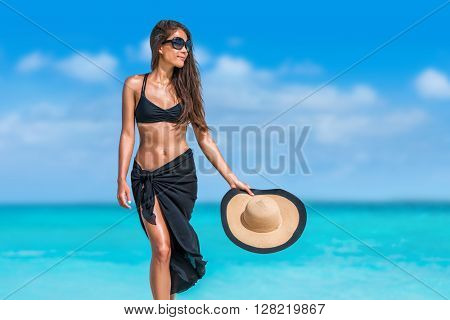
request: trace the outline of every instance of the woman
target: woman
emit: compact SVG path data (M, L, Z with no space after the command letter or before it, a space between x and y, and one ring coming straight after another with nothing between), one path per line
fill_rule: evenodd
M162 20L151 30L150 45L152 52L151 73L131 76L126 79L123 89L122 126L119 149L118 200L121 207L130 208L131 198L126 178L134 145L134 118L136 121L140 136L139 148L133 162L133 168L131 173L132 191L139 213L140 222L150 241L152 253L150 268L150 283L153 299L175 299L175 293L183 292L191 287L204 275L206 262L201 255L197 235L189 222L194 204L197 198L197 176L192 150L186 143L186 127L191 122L198 143L205 155L229 184L231 188L239 188L253 195L249 185L239 180L226 163L211 136L205 119L199 74L192 51L191 33L183 24L172 20Z

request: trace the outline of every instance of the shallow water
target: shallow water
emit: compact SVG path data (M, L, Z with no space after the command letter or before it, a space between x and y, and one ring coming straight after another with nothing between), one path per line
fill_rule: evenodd
M291 247L275 254L254 254L235 246L226 236L221 226L219 203L198 203L195 207L191 222L199 236L202 254L208 262L204 278L188 291L177 295L177 299L441 299L450 295L450 203L305 203L308 215L307 225L301 238ZM151 299L148 274L151 251L136 211L124 209L116 205L88 204L80 205L0 205L0 294L2 298L17 299Z

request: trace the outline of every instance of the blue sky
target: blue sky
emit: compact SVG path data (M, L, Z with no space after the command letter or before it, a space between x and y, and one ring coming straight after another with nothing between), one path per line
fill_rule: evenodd
M9 1L0 4L0 141L2 189L0 202L34 202L115 201L117 170L117 152L120 130L122 80L130 75L149 71L150 53L146 46L151 29L161 19L174 19L184 23L193 33L194 53L200 66L208 125L214 127L234 125L242 129L249 125L260 126L270 121L338 73L439 6L444 1L411 2L407 3L342 1L317 2L279 1L275 3L229 2L225 4L172 2L170 6L163 2L135 2L127 5L115 6L109 2L77 2L69 3ZM270 124L282 129L311 127L302 151L311 172L247 174L241 167L244 151L250 159L256 155L257 146L243 146L239 137L229 141L222 135L217 135L217 143L237 176L258 190L281 187L305 199L346 200L449 199L450 130L448 126L450 97L450 43L447 35L450 25L450 4ZM229 187L217 171L213 173L199 172L199 200L220 200ZM188 140L200 165L202 153L192 135ZM271 154L273 158L286 152L287 145L277 145ZM115 77L110 76L81 57L77 52L88 57Z

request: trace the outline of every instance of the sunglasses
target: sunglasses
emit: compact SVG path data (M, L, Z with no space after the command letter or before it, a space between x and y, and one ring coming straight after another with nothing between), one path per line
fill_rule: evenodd
M192 42L189 38L187 41L184 41L184 39L180 37L174 37L174 38L167 40L163 41L162 44L169 43L169 42L171 43L173 48L177 50L180 50L184 47L182 46L186 46L186 49L189 53L192 49Z

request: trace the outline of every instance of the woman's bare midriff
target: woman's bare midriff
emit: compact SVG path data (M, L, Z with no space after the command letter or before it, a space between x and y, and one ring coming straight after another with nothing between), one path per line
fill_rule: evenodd
M179 129L175 129L175 124L168 122L158 122L154 123L139 123L138 127L140 138L139 147L135 159L142 169L152 171L162 166L186 151L189 147L186 141L186 127L180 127Z

